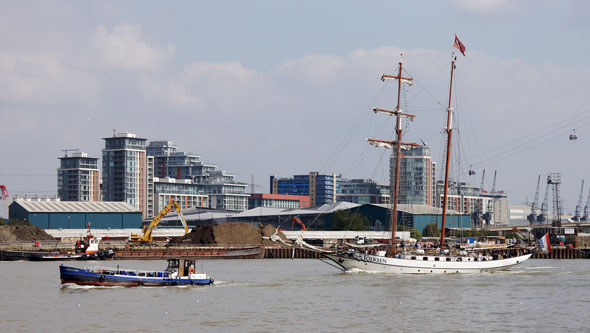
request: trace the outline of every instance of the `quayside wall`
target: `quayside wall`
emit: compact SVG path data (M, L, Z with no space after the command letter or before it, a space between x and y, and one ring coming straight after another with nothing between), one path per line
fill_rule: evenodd
M265 251L264 258L275 259L289 259L293 258L300 259L316 259L322 257L320 253L312 250L300 248L295 248L293 251L293 248L277 247L270 247L266 246Z
M590 259L590 252L587 248L583 250L578 248L560 247L553 247L551 253L547 253L545 254L541 252L536 253L531 257L534 259Z

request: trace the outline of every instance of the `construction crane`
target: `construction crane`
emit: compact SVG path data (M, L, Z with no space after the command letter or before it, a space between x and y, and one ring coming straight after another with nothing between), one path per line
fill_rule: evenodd
M571 219L576 222L580 222L581 220L582 210L583 192L584 184L584 180L582 180L582 184L581 187L578 201L577 205L575 209L574 217Z
M132 234L130 237L130 242L136 242L149 243L153 241L152 237L152 233L154 229L158 226L162 219L167 213L171 212L173 207L174 207L184 227L185 234L189 233L188 232L188 227L185 219L179 204L175 201L171 200L153 219L148 226L143 227L143 235Z
M540 209L541 213L537 216L537 222L541 223L541 224L546 221L547 221L548 211L549 191L549 185L547 182L545 191L544 200L542 204Z
M590 218L590 189L589 191L586 203L583 210L583 215L581 219L581 221L588 221Z
M541 175L539 175L536 190L535 197L531 205L531 212L527 217L527 219L531 225L535 223L537 218L537 212L539 196L540 182Z

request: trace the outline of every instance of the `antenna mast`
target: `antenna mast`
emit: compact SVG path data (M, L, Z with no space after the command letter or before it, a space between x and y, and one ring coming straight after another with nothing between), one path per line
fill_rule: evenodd
M559 190L559 186L561 182L561 173L553 173L548 176L547 180L547 184L551 185L553 192L553 212L554 216L553 220L552 225L556 227L561 227L561 210Z
M403 113L401 107L401 91L402 83L413 84L413 78L409 77L403 77L402 75L403 53L400 57L398 76L383 74L380 80L384 81L387 79L394 79L398 81L398 86L397 105L395 110L389 110L378 108L373 108L374 113L381 112L396 117L396 130L397 141L390 141L371 139L367 139L370 144L379 147L385 147L391 149L395 149L395 173L393 181L393 206L391 214L392 240L392 254L395 254L396 238L395 236L397 228L397 210L399 191L399 177L401 154L401 148L406 149L413 146L419 146L418 144L412 143L402 143L402 117L408 117L411 121L416 116L414 115Z

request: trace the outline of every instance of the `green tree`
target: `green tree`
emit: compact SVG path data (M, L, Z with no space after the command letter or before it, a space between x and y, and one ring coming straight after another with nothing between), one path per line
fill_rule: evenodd
M423 231L424 238L425 237L436 237L440 236L441 232L437 225L437 224L432 223L434 224L430 224L426 225Z
M418 229L405 226L401 225L398 226L398 231L410 231L410 237L415 239L419 239L422 238L422 234L421 233Z
M369 229L370 223L367 217L361 214L343 210L340 210L333 213L333 219L332 230L349 231L347 230L356 231L368 231Z

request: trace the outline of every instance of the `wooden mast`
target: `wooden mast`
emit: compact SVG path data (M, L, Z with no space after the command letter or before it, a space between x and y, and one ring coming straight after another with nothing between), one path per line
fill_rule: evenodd
M452 134L452 118L453 110L451 106L452 97L452 93L454 74L456 57L453 51L452 58L450 84L449 95L447 113L448 111L446 131L448 137L447 144L445 172L444 187L442 219L441 232L441 250L444 246L445 236L445 227L447 207L448 187L449 172L450 158L451 144Z
M395 155L396 159L395 174L393 190L393 208L391 213L392 239L392 254L394 254L396 244L397 216L397 210L399 191L399 174L401 154L402 147L411 146L418 146L418 144L408 143L402 143L402 115L412 119L416 116L409 114L403 113L401 107L401 87L402 83L412 84L413 78L402 76L402 67L403 63L400 58L399 67L399 71L397 76L383 74L380 80L385 81L385 79L396 79L398 82L398 92L396 109L392 111L379 108L373 108L374 113L382 112L396 117L396 131L397 141L386 141L382 140L368 139L371 144L388 148L395 148L396 153Z

